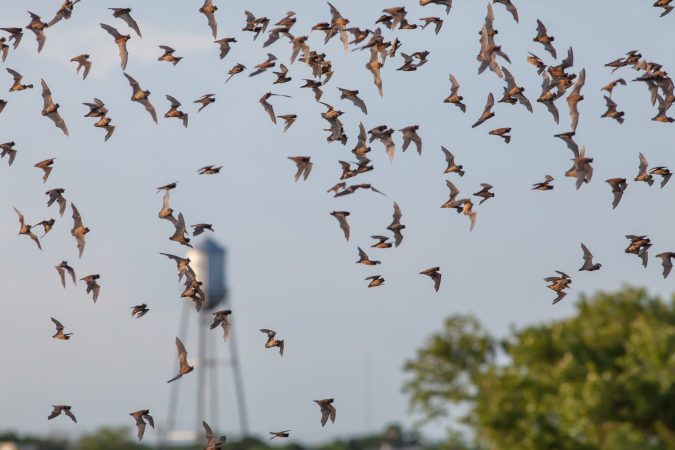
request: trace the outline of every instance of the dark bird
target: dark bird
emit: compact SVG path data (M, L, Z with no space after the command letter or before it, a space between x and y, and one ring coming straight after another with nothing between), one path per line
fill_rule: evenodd
M514 104L516 101L525 106L528 111L532 113L533 111L532 106L530 102L524 95L525 88L519 87L516 83L515 79L508 69L504 67L502 70L504 74L507 85L504 89L504 93L503 98L499 101Z
M611 98L613 90L619 84L624 86L626 85L626 81L625 80L621 78L613 81L603 87L601 90L604 91L608 92L608 93Z
M199 175L212 175L220 173L220 169L221 170L223 166L218 166L208 165L203 167L198 170Z
M62 5L56 13L54 18L49 22L47 26L50 27L57 23L63 19L67 20L72 17L72 13L74 9L74 5L78 3L81 0L65 0Z
M269 438L271 440L275 438L288 438L291 430L282 430L284 431L276 432L268 432L273 436Z
M334 423L336 416L336 409L333 405L334 399L330 397L329 399L317 400L313 401L318 404L320 408L321 414L321 422L323 428L329 419Z
M660 186L662 188L667 184L672 175L672 172L666 167L662 166L658 166L650 169L650 175L657 175L662 177L662 180Z
M114 39L118 47L121 64L121 68L125 71L128 59L128 53L126 45L127 41L132 37L129 35L123 35L118 32L118 30L113 27L106 24L100 23L101 28L107 31Z
M151 116L154 122L157 123L157 117L156 112L154 106L150 103L149 99L150 91L142 89L137 81L126 73L123 74L128 79L129 83L132 88L132 95L131 100L139 103L144 106L146 110Z
M381 261L378 261L370 260L367 254L359 247L358 248L359 256L359 260L355 262L358 264L358 263L370 266L375 265L381 264Z
M555 304L562 300L567 294L565 291L571 284L572 282L571 278L563 272L555 270L555 272L559 274L559 276L548 277L543 280L550 284L546 287L557 293L557 297L554 299L552 304Z
M268 114L273 123L276 124L276 116L272 104L267 101L270 97L274 96L278 96L290 98L290 96L281 94L275 94L271 92L267 92L259 99L259 103L263 106L264 109Z
M174 55L175 50L169 46L161 45L158 47L165 52L159 57L158 56L158 61L168 62L175 66L177 64L184 58L182 57L178 57Z
M56 328L56 332L52 337L52 338L62 340L69 340L71 335L74 333L64 333L64 326L57 320L53 318L51 318L51 320L54 324Z
M146 426L146 420L149 425L154 429L154 421L148 409L144 409L146 410L141 410L130 413L130 415L134 418L137 429L137 436L139 441L142 440Z
M67 261L62 261L59 265L55 266L61 280L62 285L65 289L66 286L65 277L67 271L70 276L74 285L77 285L75 272L72 267L68 265Z
M23 36L23 32L21 28L17 27L11 27L7 28L0 28L0 30L2 30L10 34L9 38L8 38L10 42L13 41L13 49L15 49L16 50Z
M170 102L171 106L170 108L164 115L165 118L177 118L181 120L183 124L187 129L188 123L188 114L178 109L182 105L179 101L170 95L166 95L166 99Z
M83 74L83 79L87 79L86 78L91 68L92 63L89 61L90 55L88 54L83 54L78 56L71 58L70 62L75 62L79 64L76 69L76 73L79 74L80 70L84 67Z
M232 310L221 310L213 313L214 318L212 324L210 325L210 329L214 329L219 326L221 326L223 330L223 338L226 342L230 334L231 324L228 317L232 314Z
M96 303L100 290L100 285L96 282L100 278L100 274L94 274L83 277L79 280L86 282L86 294L92 293L93 298L93 302Z
M339 225L343 232L346 240L349 241L350 227L347 221L347 218L350 214L350 212L344 211L332 211L330 214L338 220Z
M42 236L43 237L52 229L55 222L55 219L51 219L42 221L37 223L34 227L38 227L42 225L44 232Z
M451 85L451 90L450 94L444 101L444 103L448 103L453 104L458 107L459 107L462 112L466 113L466 105L462 103L463 97L457 93L459 92L460 85L454 76L450 73L449 78Z
M663 278L667 278L673 267L672 260L675 256L675 252L665 252L656 255L657 258L661 259L662 264L663 268Z
M170 383L180 378L184 375L193 371L194 367L189 365L187 359L187 352L183 344L177 336L175 341L178 352L179 368L179 373L173 378L166 383Z
M503 138L506 144L508 144L509 143L511 139L510 135L507 134L511 132L511 127L506 127L502 128L499 128L489 131L488 134L497 136Z
M393 244L388 242L389 238L390 237L378 235L374 235L370 238L377 240L375 244L371 245L371 248L377 248L382 249L387 248L391 248Z
M371 49L371 56L369 62L364 66L373 74L374 83L378 90L380 97L383 97L383 91L381 73L381 69L384 65L378 59L378 55L377 50Z
M428 26L432 24L434 25L434 31L437 36L441 29L443 24L443 20L441 18L437 17L426 17L418 19L425 23L422 27L423 30Z
M542 190L540 191L553 190L554 186L550 183L555 179L552 176L548 175L545 176L545 181L533 184L532 190Z
M182 258L175 255L164 253L159 254L166 256L170 259L176 262L178 273L179 281L181 281L184 275L187 279L195 279L196 275L195 273L189 265L191 261L189 258Z
M284 340L278 340L275 338L276 332L272 330L266 329L260 329L261 332L267 334L268 338L265 344L265 348L272 348L277 347L279 348L280 356L283 356L284 348Z
M58 416L62 413L69 417L73 422L77 423L77 421L71 410L72 407L67 405L52 405L53 409L52 413L48 417L48 421Z
M134 30L139 37L142 37L139 27L136 21L132 18L130 14L132 10L131 8L107 8L113 11L113 16L116 18L122 19L128 26Z
M62 195L66 190L62 188L56 188L45 192L45 194L49 197L47 207L51 206L55 202L57 202L59 209L59 213L62 217L66 208L66 200Z
M653 183L653 179L652 175L648 171L648 162L643 154L639 152L639 171L638 175L634 179L634 181L641 181L646 182L650 187Z
M502 4L506 7L508 12L510 12L516 22L518 23L519 19L518 17L518 13L516 8L511 1L512 0L493 0L493 4L498 4L496 3Z
M14 148L15 144L15 141L11 141L1 144L0 145L1 154L0 152L0 158L4 158L8 154L8 165L11 166L16 156L18 150Z
M286 115L281 115L275 116L280 119L284 120L284 128L283 130L285 133L296 120L298 115L294 114L284 114Z
M255 76L264 72L268 69L276 66L277 57L269 52L267 55L267 59L263 62L255 66L256 70L250 73L249 78Z
M34 165L34 167L38 168L42 170L43 170L43 183L47 183L46 182L50 174L53 169L52 165L53 166L55 158L51 158L39 162Z
M149 312L149 308L147 308L147 304L143 303L143 304L136 305L130 308L132 311L131 317L141 318L143 316L148 312Z
M663 12L660 15L660 17L663 17L671 12L674 8L673 6L670 6L670 4L674 0L656 0L653 6L663 8Z
M394 201L394 209L393 218L391 224L386 228L394 233L395 242L395 246L398 247L401 243L403 239L403 235L401 233L402 230L406 228L406 226L401 224L400 221L402 214L399 205Z
M192 247L190 243L190 238L186 236L187 232L184 217L180 212L176 221L174 224L175 230L173 235L168 238L171 240L185 246Z
M51 92L44 80L41 80L43 102L44 106L42 111L42 115L47 117L52 120L57 128L61 129L66 136L69 135L67 127L63 118L59 115L58 110L60 106L59 104L54 102L52 98Z
M231 68L228 72L229 77L225 80L226 84L233 76L246 70L246 68L243 64L237 63Z
M605 181L612 187L613 199L612 205L614 210L617 207L623 195L623 194L627 187L627 183L625 178L610 178Z
M631 241L627 248L625 249L625 253L634 254L641 258L643 267L647 268L648 260L648 250L652 245L650 239L645 235L638 236L632 235L626 235L625 237Z
M20 235L25 235L30 237L36 244L40 250L42 250L41 245L38 238L31 230L33 226L25 223L24 217L15 206L13 208L17 215L20 223L20 229L18 233Z
M440 285L442 277L442 275L439 271L441 267L432 267L421 272L418 274L429 276L434 282L434 288L436 292L438 292Z
M319 102L323 94L323 91L319 88L322 86L322 82L309 79L304 79L302 80L306 82L305 83L302 87L301 85L300 88L309 88L313 91L315 98L316 101Z
M380 275L373 275L375 276L366 277L365 280L371 280L368 285L368 288L381 286L385 283L385 279Z
M296 183L301 176L302 176L305 181L307 179L312 169L313 165L310 161L310 157L306 156L293 156L287 158L291 160L296 164L297 169L296 173L294 177Z
M42 50L46 41L46 36L43 31L49 26L47 23L41 21L41 17L29 11L28 12L31 18L31 21L25 28L33 32L36 36L37 41L38 45L38 53Z
M479 204L480 205L481 205L490 198L494 197L495 195L494 193L489 191L493 188L493 186L487 183L480 183L482 189L472 195L477 196L482 198L482 199Z
M402 151L406 152L406 150L412 141L415 145L418 153L420 156L422 152L422 142L421 138L417 132L419 125L412 125L399 130L403 135L403 140Z
M350 101L357 107L365 114L367 114L367 108L363 100L358 96L359 92L358 90L351 90L340 88L338 88L341 93L340 99L346 99Z
M623 116L624 116L625 112L616 110L618 106L609 96L604 96L606 103L607 111L601 115L602 118L611 118L617 121L619 124L623 124L624 120Z
M491 111L491 110L494 105L494 97L491 92L488 96L486 104L483 112L480 117L472 126L472 129L480 125L487 120L494 117L495 113Z
M581 246L583 253L583 257L584 263L578 271L594 271L599 270L603 265L598 263L593 264L593 256L586 246L581 242Z
M554 59L557 59L557 53L555 49L552 44L555 38L547 34L547 30L543 23L537 18L537 36L532 41L540 43L545 46L545 50L549 52Z
M79 252L79 256L81 259L85 246L85 235L90 232L90 229L84 226L82 220L81 216L75 205L71 201L72 216L74 223L73 227L71 230L71 235L76 238L77 243L77 247Z
M210 104L214 103L216 101L215 96L215 94L205 94L199 99L194 101L193 103L198 103L202 106L198 109L198 113L199 112L203 109Z
M193 236L197 236L201 234L206 230L213 232L212 224L202 223L194 225L190 225L193 229Z
M579 77L575 84L572 92L567 98L567 102L569 107L569 111L571 119L571 127L572 131L576 131L577 126L579 117L579 112L577 106L579 101L583 101L584 97L581 93L581 90L585 83L585 69L582 69L579 74Z
M214 5L212 0L204 0L203 6L199 8L199 12L203 14L207 17L208 25L212 31L212 35L214 39L217 37L217 24L214 13L218 10L218 7Z
M23 76L14 70L6 67L7 72L12 75L14 81L12 86L10 87L9 92L15 92L33 88L32 84L25 85L21 83Z
M457 173L460 177L464 177L465 172L462 165L456 164L454 155L446 148L444 146L440 146L445 156L445 159L447 163L447 167L443 173Z
M531 64L537 68L537 72L540 76L540 74L545 73L546 65L538 56L530 52L528 52L527 62Z
M205 431L206 443L204 450L221 450L226 442L226 436L222 435L217 440L214 433L208 424L204 421L201 422Z
M275 84L280 84L288 82L292 80L292 78L287 76L288 70L288 69L284 64L280 64L280 69L278 72L274 71L273 74L277 75L277 79L272 83Z

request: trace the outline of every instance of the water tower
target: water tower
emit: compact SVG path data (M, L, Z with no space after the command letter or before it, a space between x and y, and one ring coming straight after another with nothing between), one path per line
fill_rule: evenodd
M226 277L226 249L217 243L213 238L207 237L187 253L186 257L190 259L190 265L196 274L196 278L203 283L202 288L205 293L205 301L200 312L196 314L193 302L184 302L178 337L187 335L190 318L197 317L198 355L195 372L197 378L195 438L200 441L203 437L202 420L208 421L214 431L218 434L219 420L219 380L217 374L217 367L228 367L232 370L240 428L242 436L248 436L248 422L242 377L235 337L236 331L236 313L234 313L233 325L227 342L223 343L222 332L210 329L214 311L218 309L228 309L230 305ZM178 409L179 390L182 383L171 383L167 426L167 435L164 440L190 435L175 430L175 420ZM229 358L219 358L226 346L229 346Z

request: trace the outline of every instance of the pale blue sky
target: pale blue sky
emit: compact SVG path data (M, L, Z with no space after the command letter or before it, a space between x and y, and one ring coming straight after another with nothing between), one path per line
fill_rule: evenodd
M22 73L27 84L46 79L71 132L68 139L41 115L40 89L0 95L10 102L0 117L0 142L14 140L19 151L13 167L0 160L0 232L4 289L0 317L0 359L4 360L0 386L2 428L24 432L77 434L105 424L133 425L128 412L149 407L160 425L166 417L170 378L176 371L175 339L182 305L173 264L157 252L183 254L183 248L166 239L173 233L169 223L156 218L162 202L154 187L180 179L171 204L190 223L213 222L216 238L227 247L234 327L239 341L252 431L261 434L290 427L296 439L313 442L377 429L394 420L410 426L414 421L401 390L403 364L450 313L475 313L494 334L505 334L510 326L560 318L572 313L576 294L635 283L667 296L675 279L662 280L656 253L675 250L671 184L664 189L631 182L619 207L613 211L607 177L635 177L641 151L652 165L674 166L672 126L649 121L656 113L643 84L616 87L613 98L626 113L624 126L600 117L606 108L599 88L618 77L636 78L636 72L624 68L613 75L602 65L634 49L672 70L675 57L663 42L672 42L675 16L661 18L651 2L615 1L611 6L574 0L562 8L552 2L518 1L520 25L499 5L495 5L497 41L514 62L508 67L535 106L533 116L521 106L498 104L495 118L475 130L469 127L481 113L488 91L500 98L503 84L492 72L477 76L478 41L487 3L457 0L449 17L442 8L405 2L410 19L438 15L446 20L438 37L431 29L397 32L405 53L429 49L429 62L414 73L396 71L403 59L388 60L383 72L385 98L380 98L365 67L369 52L344 53L337 37L324 47L322 33L310 33L310 47L326 53L336 69L322 99L342 110L349 144L325 143L325 122L310 90L297 89L310 70L299 62L289 66L290 46L282 39L266 50L242 30L245 8L277 22L290 9L299 14L293 33L306 35L313 24L331 18L325 2L218 1L219 37L235 36L239 41L223 62L199 8L202 2L119 2L83 0L71 18L48 30L46 47L38 56L34 36L27 30L19 49L3 64ZM525 59L529 50L551 63L542 46L533 42L537 17L545 23L561 56L572 45L575 55L574 72L586 67L587 79L576 141L595 159L593 181L575 192L573 180L563 176L572 155L553 135L570 129L566 101L558 101L562 123L556 127L545 107L534 102L540 91L540 79ZM390 165L380 142L373 143L371 155L377 170L354 180L372 183L389 197L361 191L337 200L325 192L339 177L338 159L351 160L360 120L368 129L384 123L396 129L419 123L425 151L400 153L400 133L396 132L397 155ZM188 130L175 119L153 123L141 106L129 102L131 90L120 69L117 48L99 21L130 33L124 23L108 14L106 7L131 6L144 37L131 36L127 72L148 90L160 117L169 107L164 94L175 96L191 116ZM467 218L439 207L447 198L447 177L466 194L478 191L480 182L492 183L496 197L478 208L477 226L469 234ZM357 244L366 249L391 221L393 200L402 206L405 239L399 249L366 251L384 263L374 270L357 264ZM83 258L78 260L69 212L61 219L55 207L47 209L45 190L63 186L91 229ZM273 87L271 72L250 79L243 73L224 85L226 73L237 61L252 69L270 51L289 67L293 82ZM94 306L82 285L62 289L53 265L68 259L80 277L100 272L101 296ZM390 1L333 2L353 26L371 27ZM27 8L49 20L59 4L33 1L4 4L2 27L28 24ZM19 235L14 204L31 223L55 216L55 229L42 240L44 252ZM117 130L107 144L81 104L97 97L105 101ZM272 98L277 114L296 113L300 117L287 133L272 123L257 101L268 89L294 98ZM571 294L555 307L542 279L558 269L573 275ZM634 255L624 255L625 234L648 234L654 244L646 271ZM194 428L194 404L185 401L195 390L196 375L181 379L184 411L178 416L181 429ZM233 434L238 430L231 390L222 396L221 421L212 428ZM337 422L321 430L315 398L335 397ZM291 155L310 155L315 166L307 182L294 183ZM449 92L448 72L460 81L468 112L441 103ZM274 328L287 343L284 357L263 348L263 328ZM359 89L368 107L368 116L339 98L337 87ZM582 240L604 266L599 272L579 274ZM46 419L52 403L70 403L80 423ZM441 144L451 149L468 174L446 177ZM346 243L330 210L351 210L352 239ZM178 66L157 62L158 45L169 45L185 58ZM94 66L84 82L69 58L90 52ZM69 343L52 340L51 315L76 334ZM420 270L440 265L444 281L438 294ZM49 157L57 157L51 177L44 186L35 163ZM192 101L207 93L217 93L217 102L198 114ZM529 191L547 173L556 178L553 192ZM501 126L513 127L511 145L486 133ZM128 308L144 301L152 310L140 320L130 319ZM195 171L206 164L225 165L220 175L200 178ZM367 290L365 276L383 274L385 286ZM365 360L370 360L372 389L365 392ZM196 339L190 335L183 339L192 357L196 357ZM2 70L0 80L8 89L12 78ZM366 402L372 402L372 420L366 421ZM426 430L441 437L444 424Z

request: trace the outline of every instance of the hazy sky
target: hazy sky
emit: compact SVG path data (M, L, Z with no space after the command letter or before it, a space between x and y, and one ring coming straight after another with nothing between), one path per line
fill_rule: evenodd
M612 74L602 65L634 49L668 69L675 67L675 55L662 43L673 41L675 14L662 18L650 2L618 0L611 3L572 1L563 9L550 2L518 0L519 25L501 5L495 5L497 41L514 62L508 67L534 104L534 115L518 105L497 104L496 117L477 129L469 128L482 111L488 91L500 99L503 83L490 71L478 76L476 56L487 2L457 0L449 17L441 7L405 2L410 20L439 14L446 21L438 37L430 30L396 31L405 53L430 50L429 62L415 72L396 71L403 59L388 60L383 72L385 98L380 98L365 66L369 52L343 53L338 37L323 46L323 32L310 33L310 47L327 54L336 71L322 98L342 111L349 144L325 143L323 108L300 83L312 73L300 61L289 66L290 47L284 38L267 49L243 31L245 9L277 21L290 9L297 13L296 35L307 34L313 24L331 19L325 2L216 1L219 37L234 36L239 41L222 62L197 0L186 2L119 2L82 0L71 18L48 29L45 48L38 56L34 36L27 29L18 51L12 51L3 66L17 70L37 89L0 95L10 102L0 116L0 142L14 140L19 151L13 167L0 160L0 232L4 286L0 318L0 399L0 428L25 432L79 434L105 424L134 425L127 413L149 407L160 427L165 420L170 389L166 382L177 370L175 341L182 307L174 264L157 252L184 254L184 248L168 240L173 227L156 217L162 202L154 187L180 179L170 199L189 224L207 221L215 226L214 237L228 248L228 271L233 325L239 344L252 431L258 433L291 428L296 439L313 442L382 428L388 422L414 423L402 387L402 365L450 313L474 313L494 334L505 335L509 327L571 315L576 294L634 284L668 296L675 278L663 280L656 253L675 250L672 183L664 188L631 182L619 207L612 212L608 177L636 177L639 151L654 165L675 166L673 125L655 123L646 85L637 82L616 88L613 98L627 114L624 125L599 117L606 110L600 87L619 77L634 79L637 73L627 68ZM533 43L537 17L547 26L561 57L571 45L575 54L574 72L586 67L587 78L576 139L595 160L593 181L576 192L573 180L562 175L571 166L569 149L552 135L570 130L566 101L559 99L560 125L536 101L541 83L534 67L525 62L528 50L552 63L541 45ZM418 123L425 148L420 158L413 149L400 153L401 135L396 133L397 154L391 165L380 142L373 143L370 155L377 170L348 181L371 182L388 197L365 191L336 199L325 192L340 176L339 160L351 160L360 121L369 129L384 123L397 130ZM178 98L191 118L187 130L175 118L154 124L142 107L129 101L131 90L121 71L116 46L99 21L131 34L127 72L147 89L160 117L169 107L165 93ZM451 179L466 195L479 190L481 181L493 184L496 197L478 208L477 226L470 234L467 218L439 207L448 197L445 179ZM59 218L56 205L47 210L45 190L63 186L90 229L83 258L78 260L69 212ZM225 85L226 73L237 61L252 69L269 51L289 67L293 82L273 87L271 72L251 78L242 73ZM29 8L49 21L61 2L21 1L4 4L0 27L27 25ZM79 277L99 272L102 292L95 306L81 284L63 289L53 266L68 259ZM402 206L405 239L398 249L370 250L371 235L385 233L395 200ZM391 2L333 2L353 26L370 27ZM230 373L221 370L220 422L211 426L230 435L238 432ZM29 224L54 216L55 229L42 240L43 252L21 235L12 205L22 210ZM71 132L68 139L41 114L40 77L47 81ZM109 143L84 115L93 96L103 99L117 128ZM272 99L277 114L296 113L300 117L287 133L272 124L257 100L269 90L294 96ZM194 398L196 373L181 378L180 430L195 428ZM555 307L542 279L558 269L573 275L571 294ZM636 256L624 254L625 234L648 234L654 244L646 271ZM448 72L458 77L468 113L441 102L449 93ZM314 399L334 397L338 420L322 429ZM140 39L105 8L130 6L144 36ZM310 155L315 166L307 182L293 182L293 155ZM265 348L260 328L274 328L287 343L284 358ZM579 273L582 240L604 266L598 273ZM467 176L445 176L441 144L452 150ZM367 116L339 97L338 87L357 89L369 108ZM51 403L72 404L79 424L61 418L47 422ZM92 73L84 82L69 59L84 52L92 55ZM353 236L346 242L330 210L349 210ZM418 271L440 265L444 281L438 294ZM156 61L162 52L156 45L171 45L184 60L176 66ZM45 185L33 163L56 156L55 169ZM375 269L355 264L358 245L383 264ZM52 316L74 333L70 342L53 340ZM217 93L217 102L198 114L192 101L207 93ZM514 128L509 146L486 132L505 125ZM529 190L548 173L556 178L551 193ZM140 320L130 319L130 307L145 301L152 310ZM199 177L196 170L207 164L225 165L220 175ZM385 286L367 290L365 276L383 274ZM182 336L191 359L198 353L195 335ZM225 358L229 351L215 331L213 340ZM432 436L441 437L445 424L426 428ZM0 80L9 89L12 78L3 71Z

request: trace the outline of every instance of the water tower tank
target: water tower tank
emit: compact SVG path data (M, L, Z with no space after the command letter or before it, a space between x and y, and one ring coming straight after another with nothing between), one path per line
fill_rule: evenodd
M213 309L221 303L227 301L228 293L226 281L226 250L210 237L208 237L199 242L194 248L187 252L187 256L191 261L190 265L196 273L198 280L203 282L202 288L206 294L206 300L204 305L204 309Z

